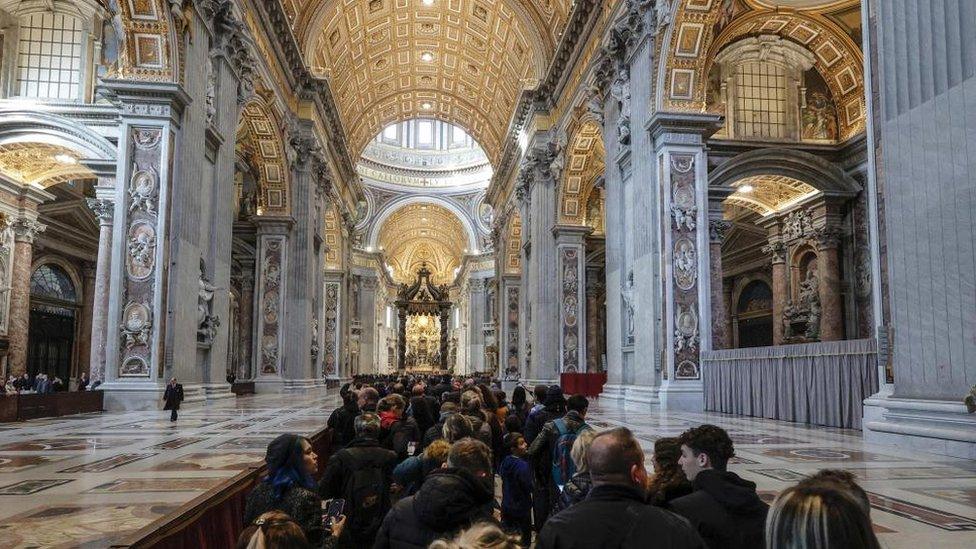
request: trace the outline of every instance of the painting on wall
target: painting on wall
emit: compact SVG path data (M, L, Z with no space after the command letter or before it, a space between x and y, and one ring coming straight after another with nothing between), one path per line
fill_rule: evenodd
M816 69L810 69L803 74L804 86L806 91L805 104L801 111L802 127L802 139L807 140L824 140L833 141L837 139L838 133L837 110L830 91L825 81Z

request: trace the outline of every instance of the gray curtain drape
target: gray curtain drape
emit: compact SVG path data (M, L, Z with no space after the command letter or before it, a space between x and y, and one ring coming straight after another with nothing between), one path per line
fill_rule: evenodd
M875 341L870 339L711 351L702 352L705 410L828 426L861 429L862 400L878 391Z

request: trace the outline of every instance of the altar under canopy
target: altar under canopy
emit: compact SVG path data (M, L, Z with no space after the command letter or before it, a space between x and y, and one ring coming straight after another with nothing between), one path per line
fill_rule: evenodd
M453 305L449 299L449 291L446 285L435 286L430 280L431 272L424 263L418 271L416 281L412 284L400 284L397 299L395 303L398 313L398 339L397 343L398 369L421 373L447 370L449 314Z

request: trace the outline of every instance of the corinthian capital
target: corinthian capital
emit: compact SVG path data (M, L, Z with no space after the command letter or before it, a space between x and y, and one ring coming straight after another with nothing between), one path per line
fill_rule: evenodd
M37 235L45 230L47 226L33 219L25 218L19 218L11 224L14 233L15 241L29 243L33 243Z
M94 213L101 223L112 223L114 212L114 204L113 200L94 198L88 198L86 201L88 206Z

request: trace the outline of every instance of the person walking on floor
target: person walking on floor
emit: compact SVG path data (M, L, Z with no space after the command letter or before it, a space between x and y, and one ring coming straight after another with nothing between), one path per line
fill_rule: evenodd
M170 421L173 422L177 421L179 407L184 398L183 386L177 382L175 377L170 380L170 381L166 388L162 399L165 401L164 410L171 410Z

